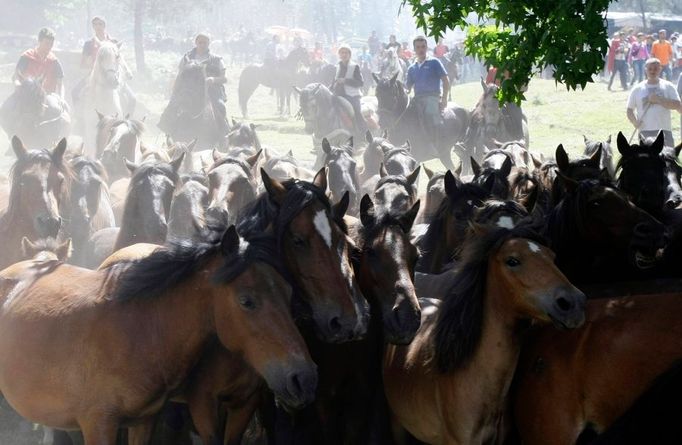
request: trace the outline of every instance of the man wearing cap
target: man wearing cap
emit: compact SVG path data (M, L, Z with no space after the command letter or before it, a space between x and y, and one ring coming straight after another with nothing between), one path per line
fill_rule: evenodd
M48 28L43 28L39 31L38 38L38 46L26 51L21 55L17 64L13 78L16 82L20 82L25 78L42 79L42 86L47 94L55 94L62 99L64 95L63 86L63 79L64 75L62 66L58 59L51 51L54 44L55 32Z
M672 83L660 78L662 69L660 61L655 58L649 58L645 64L647 80L640 82L631 90L627 106L627 118L639 132L640 137L656 137L659 131L663 131L666 146L674 146L674 141L672 133L671 110L679 110L681 105L679 95L675 87Z
M671 80L672 72L671 74L670 63L673 57L673 52L671 43L666 38L666 29L661 29L658 33L658 40L654 42L650 53L651 57L659 59L662 69L662 76L667 80Z
M406 86L408 93L414 88L414 98L411 104L415 109L425 131L427 141L438 141L438 130L441 120L441 112L446 108L450 85L447 73L441 62L437 59L427 56L428 43L424 36L418 36L412 41L416 56L416 61L408 68ZM433 153L437 152L437 144L431 142Z
M353 107L355 124L355 134L362 135L366 130L366 125L362 116L360 100L362 95L361 90L364 82L359 65L351 61L351 48L345 44L341 44L337 51L339 61L336 72L333 88L335 94L348 100Z

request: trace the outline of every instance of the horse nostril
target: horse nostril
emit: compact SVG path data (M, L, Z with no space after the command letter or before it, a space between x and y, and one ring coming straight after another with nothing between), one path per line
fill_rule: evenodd
M328 325L331 334L336 334L340 332L342 328L339 317L334 317L330 318Z
M296 397L303 394L303 387L300 380L298 373L293 373L288 376L287 385L288 392L292 395Z
M568 311L572 309L573 305L570 301L563 297L559 297L556 301L558 307L563 311Z

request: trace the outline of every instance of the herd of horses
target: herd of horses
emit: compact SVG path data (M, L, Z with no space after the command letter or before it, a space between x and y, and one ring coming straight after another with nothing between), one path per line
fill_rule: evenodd
M185 133L170 133L160 148L144 143L145 122L128 117L117 94L121 73L116 45L104 45L83 96L85 135L82 146L68 146L64 115L38 115L11 123L14 166L0 187L0 393L21 416L44 427L54 443L116 444L189 443L194 430L204 444L479 444L591 444L680 443L682 337L680 265L682 258L682 145L666 148L662 135L632 144L619 132L616 165L610 139L584 142L584 155L572 160L561 144L551 160L529 150L525 120L519 110L497 103L497 86L483 84L484 93L473 113L456 106L446 110L436 134L428 134L414 114L399 76L376 77L377 127L360 137L344 130L348 109L320 80L293 91L291 78L274 85L262 80L274 70L256 66L244 79L245 99L259 83L298 94L306 130L319 140L318 166L310 170L292 155L263 147L253 124L233 120L224 142L200 133L210 118L209 98L191 93L206 82L201 68L189 63L175 83ZM25 78L15 94L45 101L32 80ZM437 156L447 171L434 172L419 163Z
M11 142L16 161L7 182L0 184L0 244L0 392L19 415L52 431L54 443L117 444L179 443L194 430L205 444L276 443L580 444L585 443L678 443L679 388L682 333L679 261L682 257L680 146L664 147L663 135L632 144L619 132L616 143L620 158L614 166L611 140L585 142L584 156L572 160L560 144L553 160L529 151L522 139L484 148L480 160L469 158L470 175L458 168L436 173L422 166L409 148L368 132L363 141L322 142L323 165L317 172L299 164L291 153L281 154L261 145L254 124L232 122L228 150L198 150L196 141L167 140L161 148L150 147L141 141L145 123L102 113L96 126L94 157L63 139L51 149L30 150L16 135ZM425 195L418 195L419 179L428 180Z

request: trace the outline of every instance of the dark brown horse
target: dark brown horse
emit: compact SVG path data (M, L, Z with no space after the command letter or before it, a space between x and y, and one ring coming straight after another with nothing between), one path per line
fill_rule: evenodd
M570 333L544 328L532 334L525 345L518 368L514 402L514 417L522 442L529 445L550 443L558 445L570 445L582 443L605 431L649 388L656 378L682 357L682 323L679 314L682 309L682 296L678 293L656 295L653 287L651 295L625 295L617 299L598 299L587 302L587 319L583 327ZM679 443L679 435L672 441L660 441L656 430L651 430L646 441L638 443ZM679 399L672 404L679 408ZM604 443L625 443L617 441ZM637 420L630 418L635 425Z
M125 159L135 162L136 154L140 145L141 136L145 129L143 121L136 120L127 118L121 119L116 116L105 116L98 113L99 118L97 126L97 145L95 153L90 155L102 162L107 172L110 184L117 180L128 176L128 171L125 164Z
M228 155L223 155L214 149L213 154L213 165L206 172L209 182L209 205L207 211L207 215L219 220L236 221L244 208L256 199L256 179L254 169L261 154L260 150L253 155L248 157L244 160Z
M409 346L388 346L384 356L384 386L394 422L394 432L399 443L404 443L404 429L422 442L436 445L486 443L501 443L502 435L499 429L506 406L507 396L521 348L521 336L531 323L552 324L568 329L580 326L584 320L584 295L570 283L554 264L554 255L542 242L540 236L526 226L520 225L513 229L476 226L465 244L461 262L453 276L452 285L447 295L422 295L422 324L415 338Z
M71 181L73 175L64 157L67 144L66 139L62 139L52 151L44 150L27 150L19 138L15 136L12 140L12 147L17 158L11 172L11 186L8 206L0 217L0 243L3 247L0 256L0 269L21 259L21 239L25 236L31 239L57 236L62 228L62 219L59 207L67 204Z
M277 272L281 267L269 241L243 244L232 227L220 235L217 230L207 242L192 246L177 246L157 250L143 260L119 263L106 270L90 271L58 263L48 268L34 269L32 261L19 263L3 271L1 285L3 309L0 313L0 356L0 389L12 406L25 417L39 423L62 429L82 429L86 445L114 445L118 428L152 416L187 377L207 347L219 341L222 346L244 358L263 378L284 405L298 408L312 400L317 382L316 370L290 315L291 289Z

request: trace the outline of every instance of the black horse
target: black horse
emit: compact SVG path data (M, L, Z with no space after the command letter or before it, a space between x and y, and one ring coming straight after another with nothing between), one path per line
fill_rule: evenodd
M0 108L0 125L7 135L17 135L29 149L40 149L52 145L60 139L69 135L71 122L68 105L54 94L46 94L41 85L41 79L24 78Z
M284 60L273 62L269 64L259 65L250 65L244 68L240 75L238 90L240 108L244 117L247 117L248 113L247 105L249 99L255 90L260 84L275 89L277 93L278 111L280 114L284 114L286 105L286 113L290 115L290 101L292 92L292 88L296 83L296 78L301 64L306 66L309 65L309 56L307 51L303 47L292 50Z
M464 108L457 106L444 110L441 122L437 129L437 134L428 134L418 117L415 109L410 106L410 100L405 90L404 84L395 75L391 78L383 78L373 75L376 85L376 96L378 100L379 123L381 128L388 131L389 140L394 144L401 145L409 139L413 148L412 152L419 161L426 161L437 157L447 169L455 170L451 155L451 151L454 145L464 139L469 122L469 113ZM437 153L428 152L425 147L436 147Z
M196 139L197 149L210 149L217 145L222 147L226 145L225 136L219 127L217 119L222 117L216 115L213 109L207 91L205 67L193 61L189 61L178 74L169 103L162 113L158 127L174 140L188 141Z

